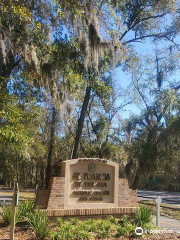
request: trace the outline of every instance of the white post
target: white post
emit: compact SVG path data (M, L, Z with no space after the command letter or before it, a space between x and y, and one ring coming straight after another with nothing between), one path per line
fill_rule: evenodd
M14 235L15 223L16 207L18 204L18 198L19 192L18 183L15 183L14 186L14 191L12 203L12 215L11 219L10 232L10 240L14 240Z
M156 202L156 226L158 226L159 228L160 216L160 205L162 200L160 196L157 196L157 199L155 200Z

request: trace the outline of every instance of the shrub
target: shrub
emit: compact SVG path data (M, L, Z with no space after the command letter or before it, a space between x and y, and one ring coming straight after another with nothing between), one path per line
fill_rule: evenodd
M60 227L63 223L63 219L61 218L57 218L57 222Z
M97 221L93 219L91 219L87 220L84 224L84 226L88 232L97 232Z
M73 234L73 238L71 239L76 240L81 240L85 239L83 240L87 239L85 240L89 239L92 239L92 235L88 232L87 232L86 228L85 230L82 226L78 226L74 229Z
M99 220L97 223L97 231L96 231L98 239L99 238L110 237L113 233L113 226L112 228L113 224L110 221L106 220Z
M2 209L2 219L5 224L10 225L11 221L12 211L12 207L10 206L3 206Z
M135 230L137 226L129 221L128 218L124 218L124 225L122 226L117 227L117 236L128 236L128 237L132 236L136 236L135 234Z
M150 223L151 221L151 210L148 208L144 206L140 206L140 207L137 211L135 215L135 221L137 225L142 227Z
M48 219L47 214L41 211L37 211L33 213L30 213L28 217L28 222L34 232L37 239L43 239L48 236L49 232L49 226L48 228L49 221L49 217Z
M114 224L118 224L118 221L120 221L116 218L112 216L110 216L109 219L110 222Z
M79 221L78 219L74 218L68 221L63 221L62 218L58 218L57 221L59 225L59 230L51 233L51 239L56 240L63 240L70 239L75 240L92 239L92 236L89 232L89 226L86 221Z
M19 215L18 220L26 220L29 214L33 212L34 204L35 203L31 200L28 200L21 202L18 207L18 213Z
M125 236L127 233L126 229L124 227L120 226L118 227L117 228L117 236Z
M139 227L136 222L134 217L128 215L123 218L123 224L121 227L119 224L119 220L111 216L107 219L90 219L85 221L81 221L77 219L73 218L70 220L63 221L62 218L58 218L57 221L59 226L58 227L55 231L51 233L50 239L57 240L65 240L67 239L72 240L95 239L99 238L100 239L104 238L108 239L109 238L118 236L137 237L136 233L135 232L136 227ZM149 228L151 226L145 225Z
M80 221L79 220L75 218L71 218L70 223L73 225L77 225Z
M12 216L12 207L11 205L9 206L3 206L2 218L4 223L8 225L10 225ZM21 214L18 207L16 208L15 219L15 224L21 220Z
M69 239L73 239L74 233L73 234L73 229L72 225L65 225L63 229L62 227L57 233L56 231L54 238L52 239L56 239L60 240L62 239L64 240Z
M26 201L21 202L16 209L15 223L19 222L21 220L26 220L27 216L33 211L34 203L34 202L30 200L26 200ZM12 206L4 206L2 207L3 211L2 214L3 222L7 224L8 225L10 225L11 221L12 211Z

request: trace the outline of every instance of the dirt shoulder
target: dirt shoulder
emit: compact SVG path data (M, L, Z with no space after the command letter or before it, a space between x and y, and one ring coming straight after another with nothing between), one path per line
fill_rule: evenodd
M180 220L180 206L167 204L161 204L161 216L167 217L175 219ZM152 201L139 201L139 202L142 206L146 206L151 209L154 214L156 213L156 206L154 202Z

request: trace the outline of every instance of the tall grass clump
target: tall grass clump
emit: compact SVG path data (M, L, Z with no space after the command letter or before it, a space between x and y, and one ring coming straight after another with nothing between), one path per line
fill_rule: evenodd
M35 211L34 213L30 213L28 217L28 222L33 231L35 235L36 239L41 240L48 236L50 230L48 226L49 222L49 218L48 218L47 214L41 211Z
M18 207L18 220L26 220L29 215L29 214L33 212L34 205L34 201L30 200L26 200L22 202L21 202Z
M12 216L12 207L11 205L9 206L3 206L2 211L2 218L3 222L7 225L10 225ZM21 220L22 218L21 219L21 214L18 207L16 208L15 217L15 224Z
M12 211L12 207L10 206L5 206L5 204L2 208L2 219L5 224L10 225L11 221Z
M31 200L27 200L22 202L16 207L15 224L16 223L22 220L26 220L29 214L33 212L34 204L35 203ZM6 206L6 205L2 207L2 219L5 224L10 225L11 221L12 213L12 206Z
M135 217L135 221L136 225L140 226L142 226L140 227L145 226L151 222L151 217L152 213L150 209L149 208L144 206L140 206L140 207L136 212Z

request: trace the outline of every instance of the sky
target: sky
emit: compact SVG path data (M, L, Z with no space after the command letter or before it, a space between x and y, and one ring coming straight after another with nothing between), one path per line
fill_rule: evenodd
M152 54L153 54L156 49L164 47L166 45L168 46L172 44L169 42L161 41L157 43L156 44L152 43L152 40L147 38L145 42L142 43L138 42L134 43L133 45L136 52L141 55ZM121 88L125 90L129 85L131 82L131 74L126 72L121 69L121 67L119 67L113 70L113 82L115 83L117 91L121 91ZM141 110L140 108L137 104L133 103L129 104L120 111L121 116L124 120L128 118L132 115L138 115L140 114L142 109L142 104L141 106ZM171 20L169 16L165 16L163 21L167 21L167 25L171 23ZM127 38L131 38L130 39L134 37L134 33L130 31L127 35ZM118 107L122 103L123 97L116 102L116 106ZM180 75L179 71L178 73L176 72L175 76L171 76L174 77L178 79ZM63 34L68 34L68 32L65 27L63 30ZM176 40L177 44L179 42L180 44L180 38L177 38ZM162 28L164 27L163 25Z
M147 54L152 54L154 53L156 49L158 49L162 48L166 46L170 46L172 44L169 42L162 41L155 45L155 43L154 45L150 39L149 40L145 40L147 41L143 43L134 43L134 45L133 45L136 52L142 56L144 56ZM117 88L121 88L126 89L129 85L131 82L131 74L127 72L123 71L121 67L117 67L119 68L114 69L113 74L113 80L116 85ZM133 103L124 107L120 114L123 119L128 119L130 116L135 115L139 115L141 112L141 110L139 106L136 106L138 105ZM180 70L179 68L169 79L169 81L180 83ZM180 44L180 37L176 37L176 42ZM116 103L118 107L118 105L122 103L121 102L120 100ZM164 83L165 86L168 83ZM179 59L176 60L179 62ZM142 104L141 107L142 109Z

